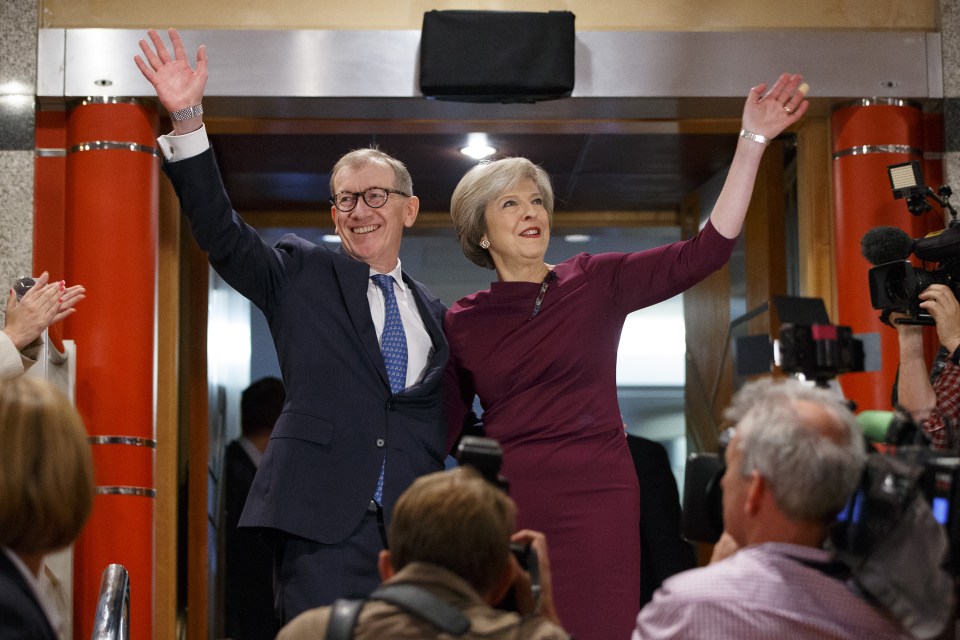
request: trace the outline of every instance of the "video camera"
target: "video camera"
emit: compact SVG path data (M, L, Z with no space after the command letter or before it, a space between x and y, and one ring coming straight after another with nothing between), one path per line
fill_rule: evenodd
M494 439L476 436L463 436L458 444L455 457L460 466L471 466L476 470L489 482L509 495L509 481L499 472L502 464L503 454L500 444ZM542 589L539 574L539 561L536 551L528 544L511 542L510 548L519 565L530 575L532 594L535 602L539 603L540 595ZM499 604L500 608L514 610L511 591L507 597L507 601Z
M924 185L920 162L915 161L888 166L888 171L895 199L905 198L909 212L917 216L933 210L930 201L937 203L942 211L950 211L951 220L945 229L919 239L912 239L898 227L877 227L867 232L861 240L861 253L873 265L868 274L872 308L883 311L884 321L892 311L908 314L911 318L896 320L902 324L934 325L933 318L919 308L919 294L932 284L946 284L960 299L960 231L956 211L949 201L952 191L949 186L941 186L937 193ZM916 268L908 259L911 254L925 263L934 262L939 263L932 269Z

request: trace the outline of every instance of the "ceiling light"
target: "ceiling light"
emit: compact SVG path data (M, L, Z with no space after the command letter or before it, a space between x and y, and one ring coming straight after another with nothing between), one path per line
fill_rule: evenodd
M328 243L332 243L337 244L341 243L341 239L339 235L335 234L326 234L322 236L323 242Z
M483 133L468 133L467 146L461 148L460 152L468 156L477 160L482 160L494 154L497 150L488 144L487 134Z
M584 243L592 241L592 236L585 234L569 234L564 236L564 240L569 243Z

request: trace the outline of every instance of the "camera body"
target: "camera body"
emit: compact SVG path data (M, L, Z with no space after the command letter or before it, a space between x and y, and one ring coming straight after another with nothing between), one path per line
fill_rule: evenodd
M956 296L960 299L960 259L951 258L940 261L935 269L929 270L916 267L908 260L900 260L879 265L869 269L868 276L872 308L886 312L899 312L907 314L925 324L933 324L932 319L920 309L919 295L932 284L940 284L948 286Z
M850 327L830 324L807 324L785 323L780 327L777 345L778 351L776 359L783 373L802 374L807 379L819 381L831 379L839 374L864 370L864 351L862 341L855 338Z
M720 481L725 471L723 456L718 453L693 453L686 459L684 489L682 501L681 535L689 542L712 544L718 541L723 531L722 493Z
M494 439L476 436L463 436L458 445L455 457L460 466L472 466L490 483L509 494L509 481L499 471L502 464L503 453L500 444ZM539 602L541 587L539 572L539 561L536 551L528 544L511 542L510 549L520 567L530 575L532 594L535 602ZM507 601L499 604L500 608L514 610L512 590L507 597Z

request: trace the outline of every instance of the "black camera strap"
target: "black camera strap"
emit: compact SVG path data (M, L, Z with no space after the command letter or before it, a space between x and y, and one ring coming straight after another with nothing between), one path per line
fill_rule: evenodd
M362 608L367 600L361 599L337 599L332 606L325 636L325 640L350 640L353 636L353 631Z
M331 609L325 640L351 640L361 609L368 600L378 600L390 603L428 622L445 633L455 636L461 636L470 630L470 621L459 609L417 586L405 584L382 585L366 599L353 600L339 599L335 602Z

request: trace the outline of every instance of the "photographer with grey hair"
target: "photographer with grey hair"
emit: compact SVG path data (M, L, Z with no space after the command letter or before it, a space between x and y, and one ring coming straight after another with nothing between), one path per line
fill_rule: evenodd
M668 579L638 617L633 639L744 637L774 637L792 632L806 638L907 638L894 620L826 571L833 557L824 547L829 528L858 485L866 458L865 443L852 413L833 392L792 379L765 378L748 383L737 394L725 415L733 424L724 453L725 471L721 482L725 537L737 550L727 558L706 567L685 572Z

